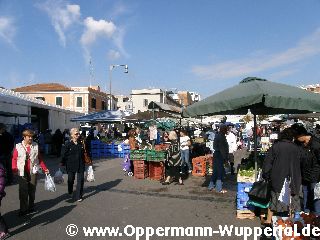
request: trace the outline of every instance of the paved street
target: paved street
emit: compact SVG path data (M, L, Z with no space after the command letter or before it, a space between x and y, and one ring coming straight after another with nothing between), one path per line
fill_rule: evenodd
M236 179L228 177L225 187L229 192L224 195L208 192L206 187L205 178L201 177L191 177L186 180L184 186L175 185L163 186L157 181L147 179L143 180L137 180L131 177L124 176L121 166L121 159L96 160L94 165L96 181L92 183L85 182L84 202L71 202L66 193L67 189L66 183L57 186L57 191L53 193L44 191L44 179L39 179L36 196L36 206L38 213L31 215L31 221L26 223L26 219L21 219L17 216L19 207L18 192L18 185L13 185L6 188L7 195L2 202L1 211L13 235L10 239L28 240L33 239L107 239L106 237L85 237L81 227L89 226L103 227L108 226L118 227L122 230L127 225L132 225L136 227L144 227L148 226L157 227L190 227L203 226L217 228L219 224L226 224L238 226L259 226L259 220L242 220L236 219L235 205L236 189ZM52 174L57 170L59 159L49 157L45 159ZM78 235L70 238L66 233L66 226L70 224L76 224L79 229ZM186 239L186 237L158 237L154 236L150 239ZM193 237L188 239L221 239L220 235L217 234L210 238L200 237ZM108 239L134 239L135 237L112 237ZM229 239L244 239L239 237L230 237Z

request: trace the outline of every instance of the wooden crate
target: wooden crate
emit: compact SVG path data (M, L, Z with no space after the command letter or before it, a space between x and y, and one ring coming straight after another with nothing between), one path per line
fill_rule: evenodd
M237 216L235 216L239 219L254 219L255 217L255 213L253 211L249 210L237 210Z
M134 178L137 179L143 179L147 178L149 174L148 169L148 162L144 161L133 161L134 167Z
M164 169L164 164L161 162L149 162L149 178L152 180L160 180L164 179L165 174Z
M250 177L244 176L240 176L239 172L237 175L237 182L250 183L254 183L255 181L255 176Z

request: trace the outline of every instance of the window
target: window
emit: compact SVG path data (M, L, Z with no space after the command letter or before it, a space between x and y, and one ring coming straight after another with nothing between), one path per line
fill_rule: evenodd
M143 106L146 107L148 106L148 99L144 99L143 102Z
M45 101L45 98L43 97L36 97L34 98L40 100Z
M62 106L62 97L56 97L56 105Z
M96 100L97 99L93 98L91 100L91 108L96 109Z
M129 98L123 98L123 102L128 102L129 100Z
M76 106L77 107L82 107L82 97L77 97Z

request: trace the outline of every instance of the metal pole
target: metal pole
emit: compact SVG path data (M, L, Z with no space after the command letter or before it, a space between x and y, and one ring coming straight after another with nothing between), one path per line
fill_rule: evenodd
M257 179L257 168L258 170L257 161L257 125L256 114L254 114L254 131L253 135L254 139L254 153L255 169L255 179Z
M111 64L109 67L109 81L110 79L109 86L109 106L111 112L112 109L112 105L111 107L112 99L112 71L113 67Z

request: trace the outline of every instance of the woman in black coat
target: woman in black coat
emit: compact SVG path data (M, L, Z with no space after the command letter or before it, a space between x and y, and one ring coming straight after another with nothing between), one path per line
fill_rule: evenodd
M80 139L80 134L78 128L72 128L70 131L71 141L66 144L62 159L61 165L66 167L66 170L68 174L68 192L71 197L73 193L73 187L76 174L77 176L77 185L75 195L75 200L80 202L82 201L84 181L85 162L84 161L84 146Z
M300 211L300 201L299 196L301 185L301 167L303 160L303 156L301 148L293 143L294 132L291 128L287 128L281 132L279 136L279 140L275 142L268 152L263 165L263 177L271 181L271 204L270 208L273 213L279 213L276 215L286 215L290 210L288 206L278 200L280 194L285 180L285 178L289 178L291 182L290 181L291 199L291 209L295 211Z

